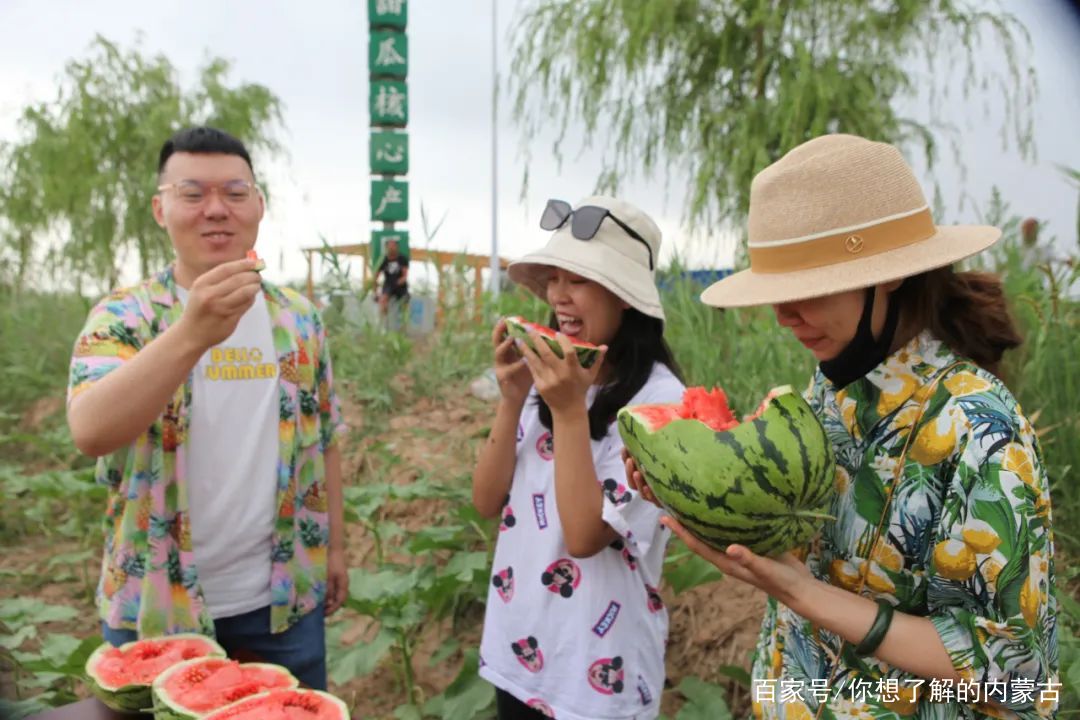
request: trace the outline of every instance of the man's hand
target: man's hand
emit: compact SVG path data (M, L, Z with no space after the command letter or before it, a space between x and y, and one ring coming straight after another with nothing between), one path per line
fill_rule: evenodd
M342 607L348 596L349 579L344 550L331 548L328 552L327 567L327 587L325 603L325 614L329 616Z
M204 351L228 338L234 331L244 313L251 308L261 288L261 276L254 271L255 261L244 259L222 264L205 273L195 280L190 289L189 298L181 319L177 324L188 338Z

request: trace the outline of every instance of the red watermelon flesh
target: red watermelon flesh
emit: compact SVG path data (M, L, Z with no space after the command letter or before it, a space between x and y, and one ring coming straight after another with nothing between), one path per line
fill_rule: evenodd
M341 700L325 692L310 690L274 690L246 698L221 709L204 716L203 720L349 720L348 708Z
M221 708L246 697L270 690L281 688L296 688L299 683L286 669L276 665L256 663L241 664L233 660L217 658L202 658L179 664L165 672L154 682L155 707L167 706L176 714L199 715Z
M178 662L206 656L216 645L208 647L208 640L201 638L165 638L152 642L140 642L118 648L112 647L103 651L92 671L101 685L115 688L137 684L149 685L162 672Z
M685 389L681 404L634 405L633 412L653 433L675 419L695 419L718 431L726 431L740 424L731 411L724 391L718 387L708 391L703 387L692 387Z
M543 336L554 339L557 334L556 330L546 326L526 320L519 316L514 316L507 319L538 333ZM573 345L578 348L583 348L594 349L598 347L594 344L571 336L567 336Z

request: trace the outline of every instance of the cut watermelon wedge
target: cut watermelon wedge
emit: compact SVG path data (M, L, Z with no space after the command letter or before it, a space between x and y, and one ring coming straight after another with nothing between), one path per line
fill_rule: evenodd
M528 334L530 330L535 332L541 336L557 357L562 358L563 354L562 346L558 342L556 338L556 331L546 326L528 321L520 316L510 316L505 319L510 337L519 338L535 350ZM591 343L567 336L576 351L580 365L586 368L591 367L599 356L599 348Z
M271 690L297 688L300 682L286 669L278 665L259 663L241 664L233 660L218 658L199 658L176 664L158 676L152 684L154 714L155 720L196 720L207 714L247 697Z
M204 720L349 720L348 707L341 700L326 692L310 690L274 690L249 697L204 716Z
M199 634L178 634L169 636L145 639L114 647L106 643L97 648L87 661L85 668L93 692L110 708L124 712L136 712L149 709L152 705L151 685L160 674L178 662L204 657L225 657L226 651L212 639Z

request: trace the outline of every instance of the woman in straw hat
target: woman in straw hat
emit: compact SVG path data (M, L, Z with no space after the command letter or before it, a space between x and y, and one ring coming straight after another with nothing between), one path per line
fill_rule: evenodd
M691 548L730 575L770 594L753 666L755 715L770 717L1035 717L1053 714L1058 687L1053 557L1048 483L1034 430L997 374L1004 351L1020 344L999 281L990 274L953 271L952 264L992 246L1001 232L990 226L936 226L914 174L894 147L848 135L828 135L803 144L760 173L752 184L749 218L750 269L715 283L702 294L703 302L720 307L771 305L781 326L790 330L820 363L806 396L832 439L838 463L832 521L806 552L769 559L734 544L721 553L706 547L672 519L664 519ZM632 486L643 479L628 460Z
M630 403L679 401L684 388L662 333L664 316L653 276L660 247L660 230L644 212L625 202L600 196L587 198L574 207L563 201L550 201L540 222L543 229L555 231L544 248L510 265L510 276L551 305L551 327L558 330L564 358L558 358L534 332L531 347L507 338L504 320L494 330L495 364L502 396L473 477L473 503L483 516L503 514L483 630L480 674L496 686L500 719L556 717L570 720L656 718L663 686L667 614L657 594L669 532L660 525L660 511L625 486L621 456L622 442L613 422L618 409ZM602 357L588 368L581 368L568 338L600 345Z

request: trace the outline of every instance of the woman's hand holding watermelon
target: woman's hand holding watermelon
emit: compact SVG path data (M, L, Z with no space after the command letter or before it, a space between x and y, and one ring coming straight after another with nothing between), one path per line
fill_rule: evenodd
M532 348L526 342L521 349L527 361L527 366L537 390L555 415L579 409L584 413L587 409L585 399L588 388L595 383L602 367L607 346L600 346L600 357L588 368L582 367L573 345L565 335L557 334L556 339L563 351L563 357L559 358L537 333L530 331L529 335L532 340Z
M508 335L505 319L500 318L493 331L493 344L495 348L494 358L495 362L494 368L502 397L508 401L519 405L523 404L532 384L532 378L526 366L525 360L517 350L515 340Z

